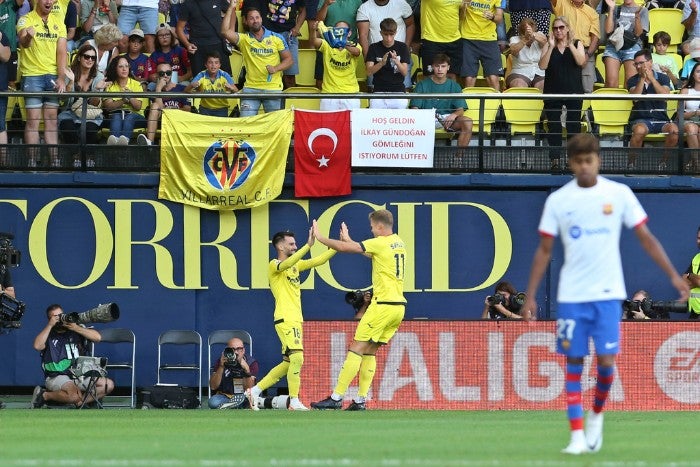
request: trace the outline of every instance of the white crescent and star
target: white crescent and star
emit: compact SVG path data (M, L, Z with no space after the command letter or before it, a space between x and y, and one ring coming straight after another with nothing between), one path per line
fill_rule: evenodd
M327 136L332 140L333 144L333 148L330 153L333 154L337 146L338 138L335 132L328 128L318 128L310 133L307 142L308 147L312 154L316 155L313 148L313 143L316 138L320 136ZM320 158L316 159L319 163L319 167L327 167L330 160L327 156L322 154Z

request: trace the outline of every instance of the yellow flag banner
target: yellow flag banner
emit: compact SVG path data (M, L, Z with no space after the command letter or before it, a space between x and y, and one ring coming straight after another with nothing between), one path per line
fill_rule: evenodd
M159 191L159 198L212 210L226 210L250 208L267 203L279 196L282 190L287 157L293 129L293 110L284 110L243 118L223 118L198 115L177 110L163 110L161 140L161 165Z

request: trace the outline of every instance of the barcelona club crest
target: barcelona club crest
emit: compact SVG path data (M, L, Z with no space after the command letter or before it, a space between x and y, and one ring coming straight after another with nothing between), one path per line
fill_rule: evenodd
M255 151L247 142L230 139L215 141L207 150L204 156L203 165L203 170L209 184L216 189L221 190L232 190L241 186L247 179L251 172L256 159L256 155Z

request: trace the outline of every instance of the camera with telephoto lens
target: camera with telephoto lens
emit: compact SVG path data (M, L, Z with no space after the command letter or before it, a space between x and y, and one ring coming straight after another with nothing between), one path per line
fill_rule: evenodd
M499 293L495 293L495 294L491 296L487 296L486 299L489 306L494 306L499 304L504 305L506 305L506 299L504 295Z
M15 237L11 233L0 232L0 265L14 267L20 265L21 255L20 251L14 248L11 240Z
M223 352L223 354L225 361L224 366L231 368L236 368L240 367L240 363L237 358L235 351L232 347L226 347Z
M345 296L345 301L352 306L355 310L359 310L363 306L365 302L364 294L368 291L371 299L373 295L373 290L371 289L365 291L359 289L353 291L347 292Z
M654 301L650 298L645 298L642 300L624 300L622 306L626 318L633 318L632 311L641 312L651 319L669 319L669 313L688 313L688 305L687 301L677 301L673 300L667 301Z
M642 312L646 315L651 311L652 307L652 300L649 298L645 298L642 300L625 300L623 303L623 309L628 315L632 312Z
M107 303L109 304L100 305L90 310L81 313L75 312L60 315L60 323L64 324L67 323L86 324L93 323L108 323L117 320L120 315L120 310L116 303Z

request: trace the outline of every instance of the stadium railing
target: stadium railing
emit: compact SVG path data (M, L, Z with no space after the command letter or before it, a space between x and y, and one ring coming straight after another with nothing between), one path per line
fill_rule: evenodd
M0 146L0 171L25 171L158 172L160 164L160 146L137 146L135 137L146 129L137 129L129 146L107 145L103 142L97 145L60 143L55 147L47 146L42 137L40 144L32 146L24 143L23 134L27 114L21 106L24 97L43 95L39 93L0 92L0 96L9 97L7 116L8 143ZM513 134L501 108L489 134L475 131L468 149L457 148L457 139L439 132L435 139L433 168L401 169L406 172L463 173L547 173L551 171L550 152L555 151L564 156L564 148L552 148L547 145L547 123L543 118L534 134ZM678 108L672 119L678 124L680 134L678 146L664 149L663 139L658 136L646 138L644 148L634 150L629 147L630 127L625 124L623 133L616 135L605 134L601 136L602 173L611 174L640 175L696 175L700 169L697 163L698 151L686 148L682 115L685 102L693 98L686 95L672 94L663 96L615 95L614 100L669 100L669 108ZM584 95L540 95L543 100L554 98L567 100L585 99L581 118L582 130L598 134L598 125L590 108L590 101L612 99L609 95L588 94ZM375 98L391 98L397 95L379 93L335 94L297 93L285 93L280 98L317 99L321 97L360 98L364 104ZM469 94L469 99L479 99L479 120L483 122L485 101L493 99L522 101L524 106L533 100L532 94L508 93ZM222 94L170 94L175 97L187 97L195 100L204 97L238 99L240 95ZM352 172L397 172L397 167L371 168L354 167ZM408 94L400 97L420 98L435 97L453 99L455 94ZM293 171L293 142L287 160L287 171ZM638 156L635 167L628 167L628 158L632 151ZM74 93L73 96L104 97L103 93ZM35 164L28 164L29 153L36 152ZM250 97L270 98L269 94L251 94ZM104 141L109 133L108 127L101 130ZM143 98L156 97L156 93L143 93ZM40 125L40 136L44 130Z

